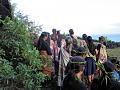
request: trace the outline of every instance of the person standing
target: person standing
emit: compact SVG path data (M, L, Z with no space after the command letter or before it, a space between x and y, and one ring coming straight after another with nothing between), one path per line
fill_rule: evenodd
M88 85L89 87L91 83L94 78L94 75L96 71L96 63L95 65L96 57L96 46L94 44L93 40L91 36L88 36L87 39L87 52L88 50L87 55L85 59L86 61L85 74L87 77L88 81Z
M51 39L55 42L57 41L57 33L56 29L52 29Z
M102 63L106 62L107 60L107 50L105 44L104 46L105 39L102 35L100 38L99 36L99 44L98 44L96 53L97 55L96 56L96 60L101 62Z
M87 36L88 35L84 34L83 33L82 38L80 41L80 45L81 47L85 47L86 49L87 45L87 42L86 44L87 40Z
M77 37L74 33L73 29L70 29L69 32L69 34L72 39L72 49L74 49L78 48Z
M79 56L76 56L72 57L66 68L66 72L67 76L64 78L63 85L63 90L87 90L87 89L83 81L83 74L86 63L85 58L86 54L86 50L82 47L78 48L78 54L77 55Z
M42 33L39 38L38 43L37 47L38 45L38 49L40 53L40 57L43 64L42 71L43 73L47 75L52 76L53 72L54 72L51 58L52 53L50 47L50 46L47 41L48 37L48 33L46 32L42 32Z
M47 32L43 32L39 38L37 45L38 46L38 50L39 50L41 55L46 55L44 56L52 55L52 53L50 47L50 46L47 41L48 37L48 33Z
M71 56L72 56L74 52L78 47L77 42L77 38L74 34L74 33L73 29L70 29L69 32L69 34L66 38L66 50L70 55ZM73 53L72 54L72 52L73 52Z

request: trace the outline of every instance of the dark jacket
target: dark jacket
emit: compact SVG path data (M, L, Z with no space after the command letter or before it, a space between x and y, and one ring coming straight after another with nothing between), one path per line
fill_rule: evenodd
M75 78L75 76L71 74L68 74L65 78L63 82L63 90L87 90L87 89L83 82Z
M94 79L91 85L91 90L120 90L120 82L118 82L112 79L108 79L107 83L107 87L106 85L106 81L101 78L103 77L95 79Z

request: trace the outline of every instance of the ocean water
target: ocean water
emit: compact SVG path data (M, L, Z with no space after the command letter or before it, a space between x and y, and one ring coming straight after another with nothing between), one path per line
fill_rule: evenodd
M107 39L112 41L119 42L120 42L120 34L112 34L106 35L102 34L104 35L91 35L93 39L94 39L98 40L100 36L104 36L108 38Z

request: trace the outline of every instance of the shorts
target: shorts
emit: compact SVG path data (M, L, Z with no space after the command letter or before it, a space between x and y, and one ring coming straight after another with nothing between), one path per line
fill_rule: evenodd
M96 66L95 61L92 57L88 57L84 60L86 60L86 64L84 73L85 73L86 76L94 74L96 71Z

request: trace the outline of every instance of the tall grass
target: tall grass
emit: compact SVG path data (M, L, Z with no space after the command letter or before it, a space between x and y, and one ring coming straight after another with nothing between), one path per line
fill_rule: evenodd
M109 56L112 57L117 57L120 61L120 46L119 48L109 49L107 51Z

